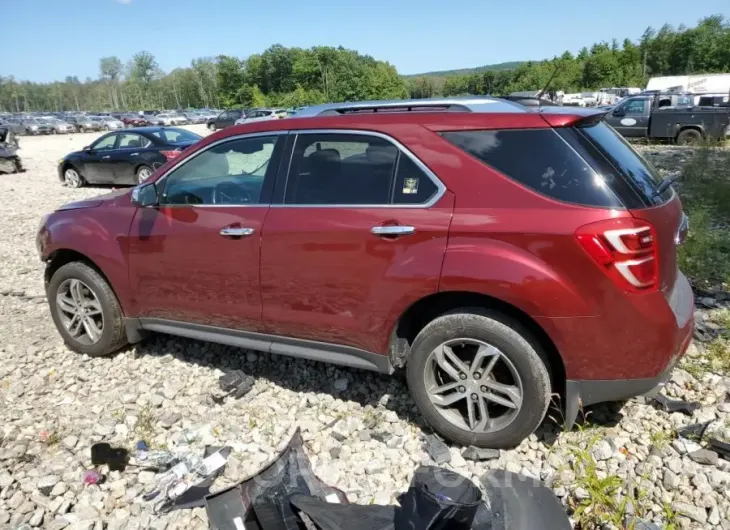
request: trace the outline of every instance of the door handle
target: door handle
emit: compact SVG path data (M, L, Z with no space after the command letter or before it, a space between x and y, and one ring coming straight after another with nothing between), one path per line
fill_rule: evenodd
M254 228L232 227L224 227L219 232L221 236L228 237L243 237L252 235L254 232Z
M388 226L375 226L371 228L371 233L375 235L382 236L398 236L409 235L415 233L416 229L412 226L394 225Z
M110 155L106 155L106 156L101 157L104 159L109 159L110 157Z

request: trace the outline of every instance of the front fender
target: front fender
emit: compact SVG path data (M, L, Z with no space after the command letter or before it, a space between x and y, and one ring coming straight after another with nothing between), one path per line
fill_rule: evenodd
M50 215L40 230L38 238L38 249L42 260L48 262L65 250L81 254L97 266L106 277L115 293L125 314L129 314L133 306L128 273L128 254L127 250L129 230L134 211L133 207L92 207L74 210L58 211Z
M461 237L449 241L442 272L439 290L443 292L454 291L479 293L507 302L532 317L561 317L594 316L600 314L599 305L581 293L577 285L565 271L558 271L538 255L508 241L478 237ZM533 241L526 248L555 248L555 241Z

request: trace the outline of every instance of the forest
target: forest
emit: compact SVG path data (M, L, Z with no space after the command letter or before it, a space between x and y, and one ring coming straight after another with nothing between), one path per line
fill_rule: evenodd
M136 52L126 63L116 56L100 58L98 78L81 80L71 75L62 81L43 83L17 80L12 76L0 76L0 111L130 110L202 107L257 107L270 106L293 107L324 102L476 94L503 95L514 91L542 89L554 74L551 89L575 92L613 86L643 87L651 76L720 72L730 72L730 21L719 14L701 20L693 28L664 25L658 30L649 27L639 39L596 43L573 54L567 51L549 60L520 62L516 68L505 68L453 75L441 72L402 77L393 65L342 47L289 48L276 44L261 53L242 58L224 55L193 59L188 67L162 72L153 54L145 51Z

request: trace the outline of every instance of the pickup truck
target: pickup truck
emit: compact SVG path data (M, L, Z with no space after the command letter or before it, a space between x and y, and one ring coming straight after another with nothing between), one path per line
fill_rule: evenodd
M672 140L681 145L695 144L704 139L721 140L730 136L730 109L726 107L699 107L691 105L691 99L682 95L649 94L628 97L621 101L604 117L604 121L625 137L630 138L646 138Z

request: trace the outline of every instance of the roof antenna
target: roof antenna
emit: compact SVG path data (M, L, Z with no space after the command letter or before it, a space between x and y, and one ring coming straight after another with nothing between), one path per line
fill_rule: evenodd
M553 80L557 74L560 68L560 64L559 61L556 65L554 70L551 76L545 86L542 90L538 92L537 96L539 99L543 99L543 96L546 92L550 86Z

